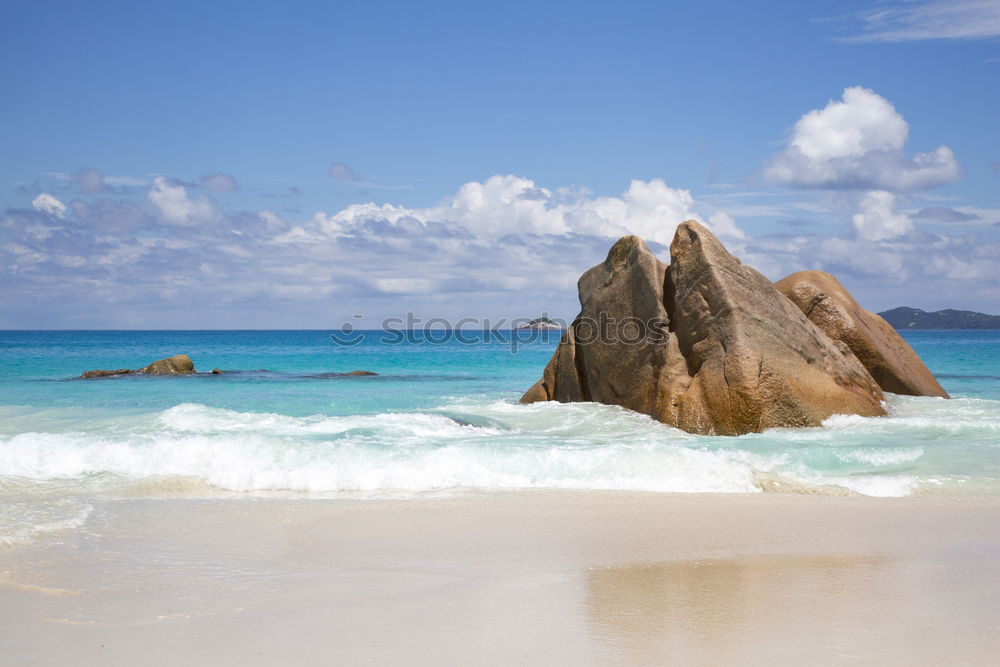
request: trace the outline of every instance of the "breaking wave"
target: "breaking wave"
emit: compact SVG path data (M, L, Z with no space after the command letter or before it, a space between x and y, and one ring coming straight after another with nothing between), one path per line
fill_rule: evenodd
M197 494L209 487L233 492L364 493L414 493L445 490L594 489L665 492L753 492L854 493L877 496L899 496L946 487L953 490L976 480L964 460L983 462L981 448L995 448L1000 426L1000 402L981 399L944 400L889 396L890 418L831 417L818 429L778 429L734 438L694 436L617 407L591 404L534 404L454 402L426 412L304 417L228 410L188 402L156 413L105 413L67 408L62 415L28 409L16 416L17 432L0 433L0 479L30 481L96 479L137 489L169 489ZM983 471L985 477L996 479L999 471ZM54 522L74 520L58 514Z

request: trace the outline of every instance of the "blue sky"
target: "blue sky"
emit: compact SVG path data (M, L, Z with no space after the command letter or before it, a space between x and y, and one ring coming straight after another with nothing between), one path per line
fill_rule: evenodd
M955 307L1000 313L1000 2L706 2L671 8L664 3L273 2L153 3L6 2L0 24L0 328L131 328L334 327L360 313L365 324L410 311L425 317L573 316L576 280L623 233L641 234L664 258L674 225L689 216L707 221L736 254L773 279L806 267L832 271L867 307Z

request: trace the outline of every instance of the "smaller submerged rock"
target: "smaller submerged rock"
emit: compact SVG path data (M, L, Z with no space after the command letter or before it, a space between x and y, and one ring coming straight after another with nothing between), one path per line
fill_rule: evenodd
M133 373L134 371L130 369L104 370L98 369L96 370L86 371L79 377L84 379L97 378L121 375Z
M217 375L221 375L222 373L222 371L218 368L213 368L211 372L213 374Z
M346 374L350 376L375 376L379 374L371 371L362 370L356 370Z

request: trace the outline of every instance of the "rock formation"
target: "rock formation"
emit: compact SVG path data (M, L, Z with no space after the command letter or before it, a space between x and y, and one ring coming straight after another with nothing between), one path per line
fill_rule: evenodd
M106 370L101 369L86 371L79 378L85 379L105 377L128 374L134 373L136 371L129 369Z
M846 346L827 337L762 275L739 261L701 224L691 220L679 225L670 249L671 265L662 264L637 236L622 237L611 249L605 262L587 271L577 282L582 312L564 334L541 379L521 397L524 403L546 400L599 402L619 405L649 415L665 423L693 433L731 435L760 431L771 427L816 426L832 414L884 415L881 389Z
M884 318L861 307L833 275L819 271L803 271L791 275L775 283L775 287L800 308L805 315L829 337L846 344L884 391L907 395L948 397L946 392L908 344Z
M142 373L158 375L181 374L189 374L194 372L194 365L191 359L185 353L167 358L158 360L139 370L138 372Z
M84 372L79 378L87 379L130 374L165 375L190 374L195 373L193 361L186 355L182 354L158 360L140 369L94 370Z

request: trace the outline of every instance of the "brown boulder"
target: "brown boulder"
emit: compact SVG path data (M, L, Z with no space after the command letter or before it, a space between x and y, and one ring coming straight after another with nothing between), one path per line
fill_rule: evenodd
M98 369L96 370L86 371L79 377L83 379L97 378L129 374L135 371L128 369L106 370Z
M775 287L798 307L817 326L828 336L846 344L884 391L907 395L949 397L946 392L913 350L888 322L880 316L861 307L852 296L834 276L820 271L802 271L791 275L775 283Z
M525 395L524 401L543 396L562 402L589 401L621 405L637 411L653 414L660 371L666 360L662 332L668 320L662 297L665 265L656 258L639 237L627 236L615 243L603 264L593 267L579 279L578 288L582 310L578 317L563 334L559 347L544 372L542 380ZM653 336L646 329L650 326L659 327Z
M541 378L521 400L591 401L621 405L687 431L706 434L735 435L773 427L817 425L832 414L848 413L872 416L884 414L881 391L851 352L830 340L760 274L738 261L704 226L692 220L679 225L671 247L671 265L658 261L638 237L624 237L613 246L605 262L583 274L578 284L582 311L564 335Z
M185 353L167 358L158 360L139 370L140 373L159 375L180 374L187 374L194 373L194 365L191 359Z
M195 372L192 360L186 355L181 354L168 358L158 360L141 369L93 370L84 372L79 378L88 379L130 374L149 374L158 375L181 374L190 374Z

